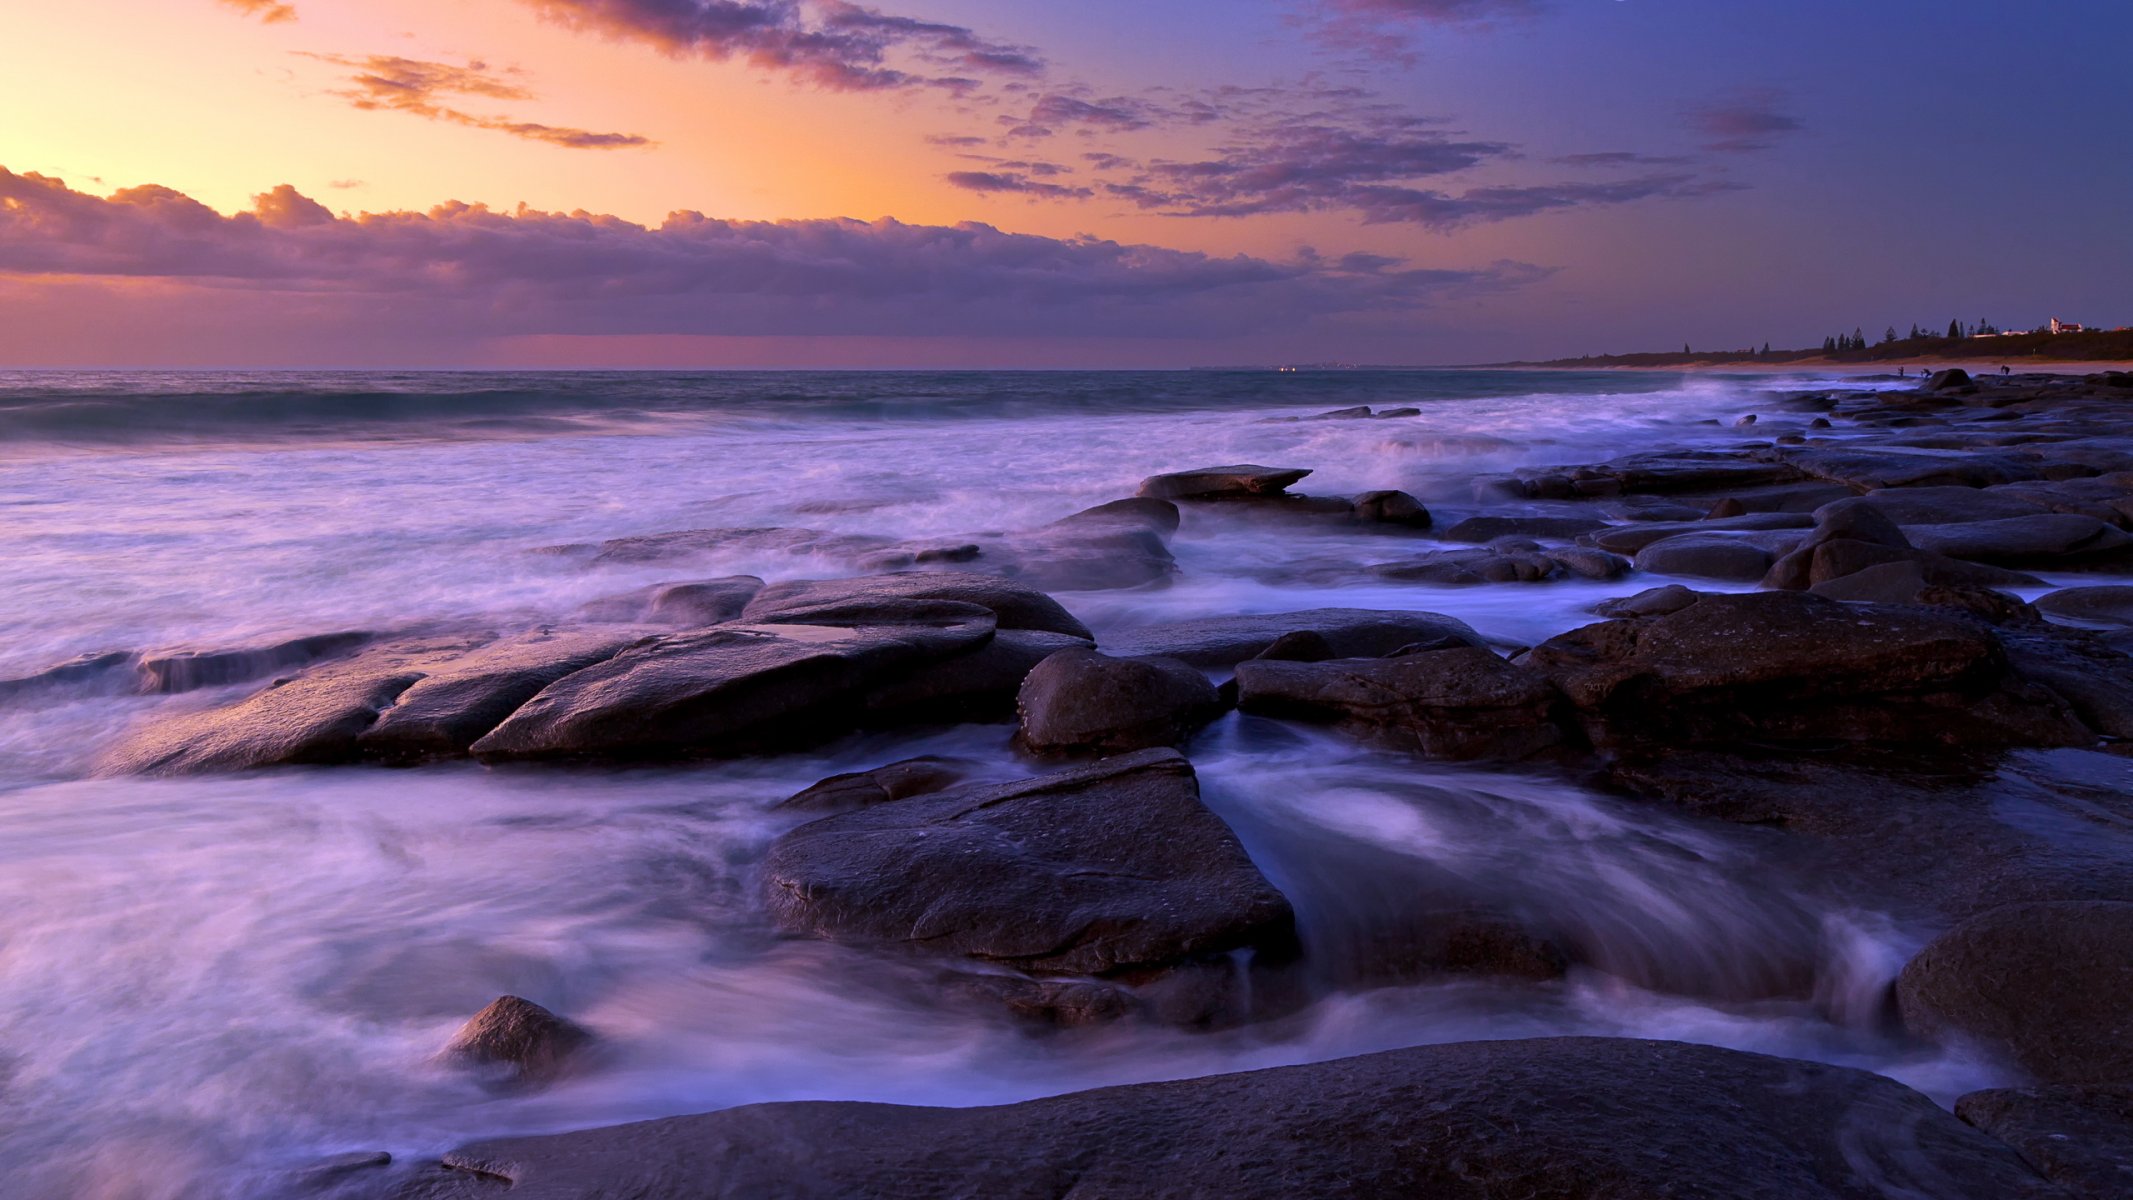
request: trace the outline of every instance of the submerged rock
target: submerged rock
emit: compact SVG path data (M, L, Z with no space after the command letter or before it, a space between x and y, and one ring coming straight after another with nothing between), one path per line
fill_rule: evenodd
M964 780L968 770L958 762L933 756L919 756L864 771L842 774L826 778L781 801L776 808L833 811L849 810L941 791Z
M1433 520L1431 513L1419 500L1404 491L1390 490L1377 490L1363 493L1354 499L1353 508L1356 519L1367 524L1386 524L1421 530L1430 528Z
M138 663L141 691L170 694L251 681L291 668L348 654L374 641L378 635L367 631L348 631L302 637L262 647L209 651L179 651L143 655Z
M1438 643L1480 645L1482 640L1469 626L1455 619L1430 612L1329 608L1285 613L1203 618L1157 623L1121 631L1103 639L1104 649L1118 654L1167 656L1203 668L1225 668L1262 654L1278 640L1292 633L1315 633L1323 638L1333 658L1383 657L1409 645Z
M863 945L891 946L991 969L996 987L1026 994L1049 980L1082 980L1100 995L1131 986L1129 1005L1146 1004L1167 1019L1189 1023L1235 1020L1250 1003L1232 951L1250 950L1276 960L1294 953L1294 923L1289 904L1260 874L1226 825L1201 803L1191 764L1171 750L1146 750L1055 774L1003 784L974 784L825 818L792 831L771 844L762 871L771 917L783 931ZM1116 1011L1083 995L1063 1020Z
M1253 714L1343 723L1385 735L1428 756L1459 759L1527 757L1560 744L1565 738L1556 718L1562 698L1545 678L1514 666L1483 647L1462 646L1378 659L1344 659L1312 663L1256 660L1237 665L1239 708Z
M1160 657L1111 657L1090 649L1067 649L1050 656L1030 670L1021 685L1017 700L1021 744L1034 752L1124 752L1160 746L1178 746L1222 711L1215 687L1201 672L1178 660Z
M741 619L751 623L775 623L793 613L838 605L863 618L868 604L880 603L884 624L897 620L898 604L907 601L948 601L979 606L992 612L997 628L1045 631L1090 640L1092 633L1052 597L1028 585L982 575L959 573L904 573L782 583L763 588L744 608Z
M2045 1083L2133 1083L2133 902L2066 901L2007 905L1976 915L1930 943L1905 966L1895 992L1907 1027L1927 1035L1958 1033L2010 1058Z
M446 1155L443 1165L410 1182L401 1200L463 1200L522 1193L540 1200L665 1200L985 1197L989 1200L1051 1200L1063 1196L1288 1200L1295 1197L1409 1196L1465 1200L1727 1197L1731 1200L1856 1200L1899 1195L1951 1200L2047 1200L2061 1195L2004 1146L1897 1082L1865 1071L1681 1043L1597 1038L1551 1038L1428 1045L1306 1065L1090 1091L1003 1106L934 1109L849 1102L787 1102L566 1134L476 1143Z
M2114 1086L2055 1086L1985 1090L1963 1096L1954 1107L1957 1117L2014 1148L2039 1173L2078 1200L2119 1200L2133 1194L2133 1082Z
M1312 473L1310 469L1279 468L1248 464L1204 468L1152 476L1142 481L1138 490L1139 497L1172 500L1237 500L1279 496L1290 486Z
M550 1080L567 1068L571 1059L593 1040L589 1031L528 1000L506 994L491 1003L459 1029L445 1049L446 1057L474 1066L505 1068L512 1083L535 1083Z

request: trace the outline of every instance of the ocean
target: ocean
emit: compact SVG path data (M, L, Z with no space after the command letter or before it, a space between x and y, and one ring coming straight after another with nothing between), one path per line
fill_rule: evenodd
M767 842L799 820L771 806L822 776L931 752L1026 774L1003 724L858 735L800 754L662 768L329 768L166 780L105 775L101 756L131 727L240 696L258 683L160 696L97 675L81 683L0 694L0 1194L122 1200L299 1194L306 1166L347 1150L429 1155L478 1136L551 1131L799 1097L968 1105L1454 1040L1583 1032L1682 1039L1869 1067L1944 1098L1997 1080L1977 1062L1908 1044L1885 1028L1882 990L1921 938L1888 913L1859 910L1767 854L1761 830L1687 820L1533 772L1420 762L1325 731L1229 715L1189 747L1207 799L1297 909L1308 954L1363 938L1444 879L1572 933L1591 961L1556 985L1439 980L1364 989L1329 973L1295 1014L1219 1033L1124 1025L1036 1034L1007 1017L940 1004L912 965L772 935L751 874ZM566 548L675 529L774 528L895 541L1027 528L1127 495L1145 475L1224 462L1310 467L1310 495L1403 488L1448 521L1520 506L1476 496L1475 479L1528 466L1593 462L1642 450L1736 444L1735 419L1823 381L1788 377L1448 370L876 373L0 372L0 681L103 653L252 647L312 634L569 625L597 600L655 583L747 573L773 581L852 574L850 558L758 538L688 563L593 563ZM1100 638L1164 619L1340 606L1441 611L1510 649L1589 622L1591 606L1651 580L1448 587L1388 582L1361 569L1413 545L1345 527L1293 531L1187 518L1168 587L1056 593ZM434 1057L461 1021L504 992L533 997L600 1033L597 1065L538 1092L492 1093ZM1420 409L1397 419L1298 419L1357 405ZM1797 995L1773 984L1805 961L1814 979Z

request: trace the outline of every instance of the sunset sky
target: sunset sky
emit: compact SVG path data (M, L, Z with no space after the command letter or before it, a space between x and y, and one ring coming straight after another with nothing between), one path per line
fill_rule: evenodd
M0 365L1167 366L1295 360L1448 363L1677 346L1806 345L1839 330L1966 320L2133 323L2133 109L2124 62L2133 22L2128 0L1093 0L885 0L877 7L825 0L73 0L10 6L0 37Z

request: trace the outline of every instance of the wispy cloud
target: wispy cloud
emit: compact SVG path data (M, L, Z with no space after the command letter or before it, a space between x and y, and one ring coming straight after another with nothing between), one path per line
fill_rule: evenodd
M287 22L297 20L297 14L293 5L282 0L217 0L223 5L237 10L247 15L255 16L265 23Z
M1707 139L1702 148L1710 151L1739 153L1770 149L1779 138L1802 130L1804 126L1800 120L1784 111L1787 96L1776 89L1755 89L1735 93L1727 98L1691 109L1687 116L1691 129Z
M963 26L889 14L841 0L521 0L549 18L575 29L646 43L670 54L718 60L736 59L831 90L862 91L927 86L966 92L978 84L972 77L1032 77L1042 72L1043 62L1032 49L990 40Z
M945 178L953 186L980 194L1015 193L1046 199L1087 199L1095 193L1089 187L1057 184L1033 178L1028 171L959 171L948 174Z
M251 211L225 216L167 187L135 186L102 198L73 190L57 179L0 170L0 276L36 276L86 287L97 280L161 279L193 318L218 304L231 318L301 308L308 322L338 320L373 330L397 322L427 338L465 339L542 334L633 334L1127 337L1218 336L1304 326L1349 315L1377 321L1461 297L1525 286L1549 274L1546 269L1508 261L1467 269L1418 268L1381 255L1279 262L1245 255L1217 256L1085 237L1064 239L1007 233L987 225L927 226L885 220L727 221L682 211L649 228L611 217L447 204L428 211L339 216L285 185L257 197Z
M614 149L651 145L650 139L641 135L587 130L471 113L443 101L442 97L472 97L513 102L531 101L535 95L511 78L516 72L500 71L479 60L459 65L391 56L350 57L337 55L307 54L313 58L352 70L347 88L337 93L361 110L394 111L576 149Z

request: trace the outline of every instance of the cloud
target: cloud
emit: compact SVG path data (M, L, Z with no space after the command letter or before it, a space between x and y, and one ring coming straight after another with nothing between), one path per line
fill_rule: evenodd
M326 54L305 55L352 70L348 88L337 93L359 110L394 111L576 149L606 149L642 147L653 143L642 135L591 131L470 113L440 101L443 96L469 96L495 100L524 101L533 99L533 93L478 60L459 65L389 56L351 57Z
M1366 55L1411 64L1415 61L1414 42L1418 27L1426 25L1481 28L1534 16L1547 7L1547 0L1330 0L1326 3L1305 6L1292 20L1320 42L1337 50L1359 51Z
M1014 171L962 171L949 173L945 178L952 186L983 194L1016 193L1049 199L1087 199L1095 193L1088 187L1054 184L1031 178L1031 174L1046 173L1040 170L1026 173Z
M861 91L930 86L966 92L979 84L971 77L1031 77L1042 73L1044 62L1030 49L985 39L967 27L887 14L842 0L521 0L548 18L571 28L646 43L670 54L721 61L740 59L760 69L780 72L829 90Z
M1495 222L1566 209L1610 206L1657 198L1685 198L1741 189L1743 185L1680 174L1655 176L1610 183L1564 183L1524 186L1497 186L1468 189L1455 195L1439 191L1397 187L1365 187L1352 190L1347 198L1367 223L1413 223L1442 231L1473 224Z
M298 19L294 5L277 0L218 0L224 5L248 15L256 16L264 23L290 22Z
M1618 151L1568 154L1549 160L1557 164L1593 168L1607 168L1631 166L1669 165L1683 165L1693 161L1687 156L1664 156Z
M1736 93L1730 98L1692 109L1687 115L1690 128L1708 139L1703 148L1710 151L1741 153L1770 149L1777 139L1803 129L1802 122L1781 110L1786 98L1783 93L1769 88Z
M338 216L284 184L258 197L250 211L225 216L169 188L143 185L97 198L53 178L0 170L0 280L16 292L38 281L72 291L101 286L113 305L162 304L194 326L215 313L226 328L257 322L319 338L323 329L429 344L539 335L640 335L1126 338L1230 337L1339 323L1408 319L1442 301L1523 286L1547 276L1545 268L1507 261L1469 269L1420 268L1377 256L1280 262L1245 255L1219 256L1086 237L1062 239L1004 232L988 225L927 226L884 220L727 221L683 211L650 228L609 216L446 204L427 211Z

